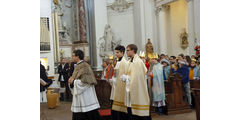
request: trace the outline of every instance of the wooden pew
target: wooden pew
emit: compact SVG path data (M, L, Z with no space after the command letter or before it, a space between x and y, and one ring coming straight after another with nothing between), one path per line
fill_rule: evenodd
M94 71L95 76L97 81L97 86L96 84L95 89L99 103L100 103L100 107L102 107L99 109L106 109L111 108L110 93L111 95L111 85L105 80L103 80L101 79L102 71Z
M183 100L183 96L182 83L181 84L182 77L181 75L177 73L178 74L174 74L171 76L170 77L168 81L165 81L165 89L166 97L166 101L168 105L167 114L176 114L190 112L192 111L189 106L188 103Z
M190 80L190 84L191 90L193 96L193 100L196 111L196 114L197 120L200 120L200 80Z
M183 94L181 80L182 78L180 74L174 74L172 77L171 75L168 81L165 81L165 85L166 101L168 104L167 114L174 114L190 112L192 111L187 103L183 101ZM95 76L98 82L98 83L95 87L97 96L101 107L100 109L110 109L111 107L111 103L110 98L111 88L110 84L106 81L105 80L101 80L101 71L95 71ZM150 111L154 111L154 108L151 107L152 110Z
M102 80L101 79L97 80L98 84L95 86L97 97L101 107L101 109L104 109L111 108L110 93L111 95L111 86L106 80Z
M192 88L193 94L195 98L195 104L196 114L197 120L200 120L200 89L194 88L193 89Z
M95 76L97 81L97 86L96 84L95 89L97 96L100 106L100 109L98 110L100 115L102 119L103 120L110 120L111 118L111 103L110 98L111 90L111 86L106 80L102 80L101 78L102 74L102 71L94 71Z
M196 88L200 89L200 80L189 80L190 82L190 87L192 88Z

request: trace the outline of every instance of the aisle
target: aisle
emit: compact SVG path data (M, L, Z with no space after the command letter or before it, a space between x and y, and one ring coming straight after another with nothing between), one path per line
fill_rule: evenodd
M41 103L40 105L41 115L40 113L41 119L39 120L71 120L72 114L70 110L71 106L71 102L61 102L59 106L54 109L48 109L47 107L47 103ZM193 112L181 114L171 115L165 116L167 115L160 116L154 113L153 115L152 113L152 119L155 120L160 120L158 119L165 120L196 120L196 115L195 111L191 111ZM45 117L46 119L43 118Z

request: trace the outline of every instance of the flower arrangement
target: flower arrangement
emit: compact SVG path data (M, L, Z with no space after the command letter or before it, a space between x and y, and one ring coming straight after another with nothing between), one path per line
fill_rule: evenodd
M200 54L200 45L197 45L194 49L196 52L196 56L199 56Z

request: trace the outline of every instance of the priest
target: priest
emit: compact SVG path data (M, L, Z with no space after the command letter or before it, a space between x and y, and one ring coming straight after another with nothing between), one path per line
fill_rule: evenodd
M94 74L90 66L87 62L84 61L84 54L82 50L75 50L73 53L73 59L77 64L74 69L74 71L72 75L69 79L68 82L69 82L73 97L73 98L71 109L72 113L73 111L72 120L99 120L100 118L100 116L97 110L100 106L97 98L94 86L95 85L97 84Z
M117 62L114 68L114 79L112 79L114 84L113 85L113 86L115 89L113 97L112 114L112 119L115 120L128 120L127 111L127 109L125 105L125 84L124 82L120 80L121 75L126 74L128 66L127 60L125 59L124 55L125 51L125 47L120 45L115 48L115 54L117 58Z
M121 80L125 82L126 84L125 103L126 108L127 106L128 113L128 117L132 120L150 120L151 118L149 111L150 111L150 103L147 85L146 77L147 69L145 65L138 55L136 54L138 49L136 45L132 44L131 44L127 46L127 56L131 58L130 59L128 62L128 68L127 73L121 76Z

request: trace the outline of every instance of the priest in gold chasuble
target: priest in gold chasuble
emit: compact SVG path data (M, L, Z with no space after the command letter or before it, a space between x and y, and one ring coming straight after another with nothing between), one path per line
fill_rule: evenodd
M114 84L115 82L115 87L113 99L112 112L111 110L112 119L115 120L128 120L127 111L127 107L125 105L125 84L124 82L120 80L120 76L127 73L128 63L124 56L125 51L125 47L120 45L115 48L115 53L117 57L117 62L114 69L115 70L114 74L114 78L116 78Z
M138 55L136 54L137 52L137 46L133 44L131 44L127 46L127 54L130 59L128 62L128 68L127 73L121 76L121 80L125 82L126 84L125 103L126 106L128 111L128 117L130 117L130 119L143 120L150 120L151 118L150 114L149 113L150 107L150 103L147 85L146 77L147 69L145 66L145 65Z

